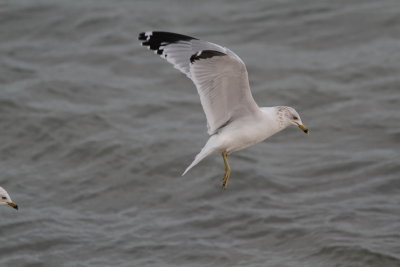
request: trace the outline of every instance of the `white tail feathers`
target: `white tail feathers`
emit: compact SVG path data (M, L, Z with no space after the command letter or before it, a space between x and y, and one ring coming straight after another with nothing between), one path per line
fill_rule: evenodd
M198 153L193 161L186 169L183 173L182 176L184 176L190 169L196 165L205 158L214 152L218 150L218 139L214 137L217 137L215 136L211 136L210 138L200 152L201 153Z
M208 152L210 153L203 153L203 149L199 154L198 153L192 163L188 166L182 175L183 176L193 167L196 165L202 160L213 152L213 151Z

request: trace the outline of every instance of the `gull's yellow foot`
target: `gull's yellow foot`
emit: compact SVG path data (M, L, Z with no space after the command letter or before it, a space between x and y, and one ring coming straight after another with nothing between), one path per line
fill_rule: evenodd
M227 187L228 180L230 176L230 168L226 170L223 180L222 187L224 189L228 188Z
M225 189L227 188L227 183L230 176L231 170L228 161L227 157L228 155L229 154L225 151L220 154L222 155L224 162L225 170L225 174L223 179L222 188Z

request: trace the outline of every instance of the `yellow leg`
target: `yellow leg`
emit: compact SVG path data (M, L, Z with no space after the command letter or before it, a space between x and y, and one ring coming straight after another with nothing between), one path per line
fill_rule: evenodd
M225 170L225 174L223 179L223 183L222 185L223 189L226 189L227 187L227 183L230 176L231 170L228 161L227 156L228 158L228 153L225 151L220 154L222 155L224 162Z

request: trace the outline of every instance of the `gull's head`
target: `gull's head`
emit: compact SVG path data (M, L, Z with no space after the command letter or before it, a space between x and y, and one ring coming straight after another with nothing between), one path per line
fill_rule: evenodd
M18 205L14 202L11 199L9 195L6 190L4 190L1 186L0 189L0 205L7 205L13 207L13 208L18 209Z
M284 106L280 106L279 108L278 106L278 115L280 120L285 126L294 125L301 129L304 133L309 134L309 130L308 129L303 123L300 116L297 111L293 108Z

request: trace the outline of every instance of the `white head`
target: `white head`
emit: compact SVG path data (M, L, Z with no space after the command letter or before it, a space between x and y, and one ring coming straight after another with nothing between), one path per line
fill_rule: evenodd
M9 195L6 190L4 190L1 186L0 189L0 205L8 205L16 209L18 209L18 205L12 201Z
M287 127L291 125L294 125L300 128L304 133L308 134L309 132L308 128L303 124L299 114L298 114L296 110L290 107L284 106L279 106L277 107L276 107L279 120L279 122L283 128Z

